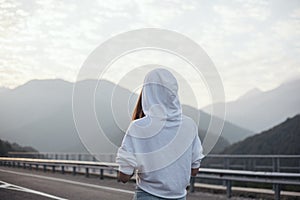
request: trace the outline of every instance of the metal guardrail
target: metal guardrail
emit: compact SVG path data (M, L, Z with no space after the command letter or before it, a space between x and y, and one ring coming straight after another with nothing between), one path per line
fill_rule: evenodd
M201 165L210 168L233 169L253 171L261 171L261 170L265 171L276 172L285 172L300 173L300 155L236 155L232 154L228 155L229 154L209 154L204 158Z
M221 180L225 181L227 198L230 198L232 194L232 181L243 182L267 183L273 184L275 199L278 200L280 199L281 185L300 185L300 173L293 173L271 172L261 172L253 171L237 170L215 169L204 168L200 168L198 173L196 177L192 177L191 184L192 188L190 189L193 190L195 179L199 178L206 179Z
M201 163L202 167L209 168L231 169L238 170L259 171L282 172L300 173L300 155L237 155L215 154L210 154L205 157ZM115 162L116 154L108 153L110 154L97 154L69 152L70 153L46 152L9 152L8 155L9 157L36 158L44 159L67 160L96 161L97 160L108 162Z
M0 157L0 166L2 165L11 166L15 167L14 166L32 169L35 165L35 169L39 170L39 166L43 166L43 170L46 171L50 167L51 167L53 173L57 170L56 169L60 168L62 174L66 173L65 172L65 168L67 167L71 167L72 169L72 173L74 176L75 174L80 171L77 169L84 168L85 170L85 176L88 177L90 173L90 169L99 169L100 173L100 179L104 179L104 170L117 170L118 166L116 163L101 162L87 161L62 160L41 159L19 158Z
M271 172L260 172L254 171L236 170L218 169L200 168L199 172L196 177L191 177L191 182L190 191L194 192L195 179L207 179L220 180L225 181L226 185L226 193L228 198L230 198L232 194L232 181L243 182L247 182L266 183L273 184L275 199L278 200L280 199L281 185L300 185L300 173L293 173ZM85 174L88 178L89 174L89 169L94 168L100 169L100 179L104 178L103 174L103 170L117 170L118 165L115 163L103 162L85 161L63 160L39 159L20 158L0 157L0 165L5 166L14 166L27 168L32 169L32 165L39 169L39 166L43 166L44 171L46 171L48 167L52 167L52 171L55 172L56 167L60 167L61 173L65 172L65 167L69 166L73 168L73 175L77 174L76 173L76 168L82 167L85 168Z

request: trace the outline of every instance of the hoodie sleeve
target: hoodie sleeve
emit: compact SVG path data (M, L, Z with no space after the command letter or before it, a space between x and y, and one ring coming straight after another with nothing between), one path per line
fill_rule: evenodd
M202 147L201 142L198 135L198 129L196 129L197 131L197 133L192 144L192 163L191 168L196 169L194 168L199 168L200 166L201 161L204 156L203 154L203 150Z
M120 171L125 174L129 175L133 174L134 171L137 165L136 159L133 151L132 138L126 133L123 139L121 147L118 150L117 154L116 161L119 165L119 171Z

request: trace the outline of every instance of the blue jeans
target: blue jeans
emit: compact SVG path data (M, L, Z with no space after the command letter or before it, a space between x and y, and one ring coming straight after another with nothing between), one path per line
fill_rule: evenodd
M139 188L137 188L134 196L133 200L186 200L186 197L181 198L177 199L169 199L158 197L144 191Z

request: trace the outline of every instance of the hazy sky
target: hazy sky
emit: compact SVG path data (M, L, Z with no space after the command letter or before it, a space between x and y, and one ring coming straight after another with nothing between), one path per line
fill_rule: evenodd
M119 33L139 28L152 27L174 30L188 36L202 46L216 65L224 84L226 99L231 100L236 98L252 88L257 87L263 90L272 89L284 81L300 77L300 0L244 1L240 0L230 1L171 0L165 1L157 0L137 0L133 1L111 0L84 0L56 0L0 0L0 87L6 87L13 88L32 79L50 79L59 78L70 81L75 81L79 69L91 51L104 41Z

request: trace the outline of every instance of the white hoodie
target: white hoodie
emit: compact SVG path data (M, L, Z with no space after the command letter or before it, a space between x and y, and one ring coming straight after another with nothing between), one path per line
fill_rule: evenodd
M142 92L142 106L145 117L132 121L123 139L121 147L119 148L116 161L119 165L119 170L124 173L130 175L137 169L137 186L143 190L153 195L164 198L183 198L186 194L185 187L189 184L191 168L198 168L203 157L201 143L198 134L198 130L197 126L193 120L183 115L178 96L178 85L174 76L167 69L155 69L146 75Z

